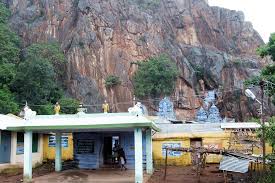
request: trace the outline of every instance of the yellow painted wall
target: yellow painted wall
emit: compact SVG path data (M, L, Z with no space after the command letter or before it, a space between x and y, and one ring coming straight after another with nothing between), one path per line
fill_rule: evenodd
M54 160L55 158L55 148L53 147L49 147L49 135L44 135L43 138L43 159L46 160ZM73 138L72 134L68 134L68 147L62 147L62 160L73 160Z
M202 146L208 148L215 148L220 149L229 147L228 146L228 138L226 137L217 137L219 138L211 137L204 137L206 138L202 138ZM219 163L221 161L222 157L222 155L210 154L208 154L206 158L206 162L209 163Z
M188 139L168 139L166 140L162 139L164 140L153 140L153 156L154 164L157 165L164 165L165 163L165 156L163 156L162 151L162 144L165 143L181 143L181 147L190 147L190 140ZM183 165L187 165L191 164L191 154L189 153L182 153L182 155L178 157L172 157L168 156L168 165L178 165L176 166Z
M181 143L181 147L190 147L190 139L193 138L202 138L202 146L204 147L208 147L221 148L228 149L230 136L230 133L226 132L220 132L216 133L190 133L164 134L155 134L153 138L153 157L155 165L164 165L165 163L165 156L162 155L162 144L171 142L176 143ZM179 157L172 157L168 156L168 165L190 165L191 163L191 153L181 153L183 154ZM208 154L206 160L207 163L219 163L223 155ZM266 153L268 154L272 152L272 148L267 143L266 148ZM255 148L254 150L254 154L261 154L261 149ZM240 149L245 148L241 145L238 145Z

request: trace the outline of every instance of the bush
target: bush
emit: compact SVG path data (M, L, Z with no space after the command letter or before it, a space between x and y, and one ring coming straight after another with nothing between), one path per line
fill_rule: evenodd
M48 104L46 104L42 106L37 107L33 107L32 106L33 110L37 111L38 114L49 115L53 115L54 113L54 106L50 103Z
M121 84L121 82L119 78L119 77L113 75L109 75L105 80L105 86L108 88L114 87L115 86Z
M59 103L61 107L61 113L66 114L76 114L80 103L78 103L80 102L76 100L71 98L65 98L65 97L61 99L60 98Z

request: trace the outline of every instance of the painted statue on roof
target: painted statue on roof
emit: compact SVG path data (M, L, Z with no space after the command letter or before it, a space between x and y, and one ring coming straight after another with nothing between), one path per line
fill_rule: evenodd
M54 107L55 114L58 115L60 112L61 107L60 106L58 102L57 101Z
M102 105L102 110L104 113L108 113L109 111L109 105L106 100L105 100L103 104Z
M32 111L29 107L27 103L27 101L23 109L20 113L19 116L20 116L27 120L32 118L32 117L36 116L36 111Z
M137 102L134 107L130 107L128 110L128 112L134 115L148 115L148 112L146 108L143 104L140 103L142 102Z

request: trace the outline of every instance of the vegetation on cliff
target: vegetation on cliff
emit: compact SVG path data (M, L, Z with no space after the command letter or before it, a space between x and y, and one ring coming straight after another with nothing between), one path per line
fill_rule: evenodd
M10 29L7 21L10 14L4 4L0 3L0 113L15 113L19 112L19 106L22 105L27 101L31 105L32 109L37 110L38 114L53 114L53 104L62 98L63 103L72 107L72 110L63 110L66 112L76 111L77 106L75 105L76 101L72 99L64 97L64 87L61 82L64 78L66 58L57 43L45 43L33 44L26 48L22 49L21 50L19 37L12 31Z
M110 75L105 79L105 86L108 88L114 87L115 86L121 84L121 82L118 76Z
M173 92L175 87L176 79L179 73L177 69L176 64L170 60L168 56L164 55L160 55L160 56L150 58L144 61L136 63L138 64L138 70L134 76L133 78L134 88L134 92L137 97L144 98L149 97L154 98L162 96L169 95Z
M257 76L250 79L246 81L247 86L248 85L252 84L258 86L259 86L260 82L260 81L264 80L266 82L265 89L266 93L271 97L273 98L273 103L275 104L275 63L268 65L261 70L260 76ZM269 42L265 45L257 49L257 53L262 57L270 56L274 63L275 61L275 33L272 33L270 37Z

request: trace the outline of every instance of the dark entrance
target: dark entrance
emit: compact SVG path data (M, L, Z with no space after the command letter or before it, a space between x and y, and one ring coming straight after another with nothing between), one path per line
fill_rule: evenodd
M9 163L10 161L11 145L11 132L5 131L0 131L0 136L1 134L0 139L0 163Z
M109 137L104 137L104 141L103 156L104 163L106 166L106 164L108 165L115 164L116 160L115 159L116 155L116 151L115 151L117 146L119 145L119 136L107 136Z
M190 146L193 148L198 148L202 146L202 139L200 138L191 138L190 141ZM192 164L194 165L198 164L200 156L200 154L195 152L194 151L191 155L192 160Z

